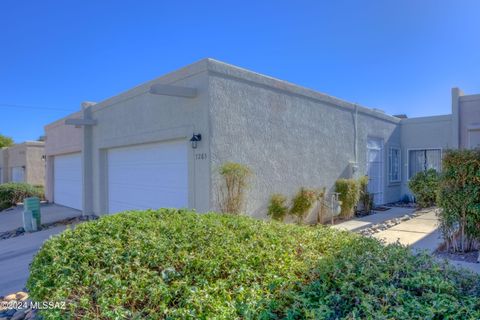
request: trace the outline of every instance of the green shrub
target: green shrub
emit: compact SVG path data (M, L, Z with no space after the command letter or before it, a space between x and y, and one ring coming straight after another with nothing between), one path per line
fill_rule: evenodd
M291 215L297 218L297 222L301 223L308 212L312 207L315 202L318 198L318 194L315 190L303 188L300 189L292 200L292 204L290 210Z
M418 172L415 176L411 178L408 185L410 189L414 195L416 199L417 204L421 207L427 207L435 205L438 189L439 175L435 169L429 169L425 171Z
M294 292L289 292L294 303L285 310L290 319L433 319L480 319L480 277L465 270L457 270L447 265L441 265L426 253L415 256L410 253L410 249L397 244L384 247L379 246L377 242L363 239L342 248L333 255L321 259L316 269L312 270L312 280L307 282Z
M351 218L354 214L354 208L357 204L359 200L360 196L360 191L359 182L354 179L338 179L335 184L335 189L338 194L339 192L339 199L341 202L341 211L340 216L344 218Z
M268 209L267 215L271 217L271 218L275 220L282 221L284 220L288 212L287 199L284 195L280 194L273 194L270 199Z
M446 271L428 257L414 258L408 248L393 246L385 248L376 240L322 226L311 227L256 220L247 217L218 214L197 214L181 210L162 209L157 211L134 211L104 217L96 221L84 223L46 241L32 263L27 287L34 301L67 301L67 310L49 309L40 311L45 319L305 319L365 318L378 319L447 318L479 318L479 276Z
M370 212L373 206L373 194L369 193L368 190L368 184L369 180L368 176L364 176L360 178L359 178L358 182L359 186L359 200L362 205L365 212Z
M242 164L231 162L227 162L219 167L219 173L222 178L221 183L218 189L218 204L222 213L241 214L243 207L245 198L245 194L248 183L248 179L252 174L251 170L246 166Z
M24 199L28 197L39 197L40 199L44 199L44 191L43 186L33 186L26 183L6 183L4 184L0 184L0 211L2 206L4 209L13 206L17 203L23 202Z
M439 215L441 224L440 225L448 248L453 251L468 251L473 249L480 241L480 150L451 150L446 152L443 158L443 168L439 184L439 203L441 210Z

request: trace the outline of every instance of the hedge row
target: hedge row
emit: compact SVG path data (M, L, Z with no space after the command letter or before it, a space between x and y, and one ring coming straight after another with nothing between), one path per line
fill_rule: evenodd
M480 278L472 273L461 274L435 262L428 256L413 256L408 248L396 245L384 247L376 240L322 226L311 227L256 220L248 217L216 214L197 214L192 212L164 209L156 211L135 211L104 217L96 221L82 224L47 241L34 259L27 287L35 301L67 301L67 310L53 309L40 311L45 319L326 319L444 319L480 319Z
M442 163L443 167L439 185L438 197L441 209L440 213L441 227L445 239L449 248L454 251L468 251L480 246L480 150L450 150L445 153Z
M28 197L38 197L42 199L44 198L44 191L43 186L35 186L25 183L6 183L4 184L0 184L0 210L11 207L18 203L23 202L24 199Z

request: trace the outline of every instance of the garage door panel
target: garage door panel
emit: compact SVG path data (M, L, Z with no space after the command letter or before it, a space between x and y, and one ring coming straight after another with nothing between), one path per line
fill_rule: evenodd
M82 181L81 156L79 152L75 154L72 154L54 157L54 203L81 210L82 208Z
M159 143L112 149L108 151L108 200L109 212L112 213L126 210L168 207L173 208L188 207L188 184L187 143L183 140L163 143Z

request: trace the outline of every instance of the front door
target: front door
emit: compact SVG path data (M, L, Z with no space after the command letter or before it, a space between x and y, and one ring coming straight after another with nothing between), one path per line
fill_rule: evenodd
M367 174L369 178L368 188L368 192L374 195L374 204L379 205L384 203L384 195L383 174L384 170L383 149L384 151L383 143L383 139L369 137L367 141Z

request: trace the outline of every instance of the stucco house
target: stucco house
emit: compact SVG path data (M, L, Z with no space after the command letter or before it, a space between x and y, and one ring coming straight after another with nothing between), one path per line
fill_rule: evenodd
M5 148L0 148L0 183L15 182L25 182L34 185L45 185L45 167L44 146L44 142L40 141L26 141L26 142L18 144Z
M130 209L169 207L187 207L202 212L216 209L217 167L228 160L248 165L254 173L248 193L246 213L258 217L265 216L270 194L281 193L291 196L301 187L325 187L332 192L336 179L369 175L369 188L377 204L397 201L407 194L409 177L428 166L439 169L442 151L447 148L470 147L480 144L480 95L466 96L457 89L452 90L452 114L409 119L403 116L392 116L312 90L211 59L204 59L101 102L82 104L82 110L46 126L46 141L45 150L47 163L46 182L47 198L52 202L83 210L85 214L104 214Z

